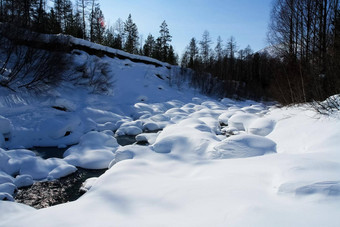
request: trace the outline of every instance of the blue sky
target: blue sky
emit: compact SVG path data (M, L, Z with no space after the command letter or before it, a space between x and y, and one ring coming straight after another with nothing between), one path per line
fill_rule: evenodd
M185 47L193 36L200 41L203 31L208 29L213 42L212 47L215 46L218 35L220 35L225 44L230 36L234 36L239 48L245 48L248 44L256 51L266 47L266 36L272 0L100 0L101 8L104 13L107 22L113 24L120 17L124 22L131 12L133 21L137 24L139 32L145 39L149 33L158 38L159 32L159 27L163 20L167 22L170 32L173 37L172 44L179 55L182 55Z

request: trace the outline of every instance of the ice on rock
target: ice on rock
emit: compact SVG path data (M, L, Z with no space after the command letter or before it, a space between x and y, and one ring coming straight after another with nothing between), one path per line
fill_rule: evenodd
M248 130L248 132L252 134L262 136L266 136L272 132L275 126L275 121L270 119L264 118L260 118L255 120L249 125Z
M259 156L270 153L276 153L276 143L269 139L261 136L252 135L244 134L236 135L228 138L224 140L219 143L214 147L214 151L211 152L211 157L219 159L238 158L244 158L256 156Z
M33 178L31 175L18 175L14 180L14 184L18 187L16 188L26 187L32 185L34 183Z
M64 160L70 164L76 166L89 169L103 169L107 168L109 164L114 158L114 153L117 149L119 145L118 144L116 139L110 135L102 132L97 132L93 131L86 134L80 138L79 144L71 147L64 153Z
M249 126L252 122L253 121L258 118L258 117L252 114L238 113L230 117L228 121L228 125L231 127L234 127L241 131L247 131Z

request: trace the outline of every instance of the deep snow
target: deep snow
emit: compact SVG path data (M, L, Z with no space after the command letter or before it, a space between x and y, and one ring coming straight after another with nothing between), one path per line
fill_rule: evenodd
M0 87L0 198L12 199L15 188L30 185L37 180L53 180L74 172L77 167L96 169L110 168L101 177L88 180L82 187L89 192L76 201L39 210L14 202L0 201L0 226L58 226L62 225L89 226L340 226L340 125L339 116L320 116L306 106L283 108L263 104L252 101L216 100L200 95L183 83L181 87L171 86L171 69L105 57L100 60L109 63L114 82L113 94L105 95L94 94L85 89L66 84L44 96L35 96L25 93L12 93ZM43 159L26 149L36 146L65 146L72 145L64 154L64 158ZM146 146L137 145L119 146L114 136L137 135L137 141L146 141L150 144ZM76 63L92 61L95 57L82 52L76 56ZM56 110L53 106L64 107L67 111Z

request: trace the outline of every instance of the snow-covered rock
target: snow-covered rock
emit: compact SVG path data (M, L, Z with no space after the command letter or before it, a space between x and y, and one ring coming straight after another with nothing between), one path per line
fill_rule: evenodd
M26 187L32 185L34 183L33 178L31 175L19 175L17 176L16 176L14 180L14 184L15 184L17 188Z
M255 135L266 136L272 132L275 126L275 121L270 119L264 118L260 118L255 120L249 125L248 130L248 132Z
M256 116L252 114L248 114L238 113L239 114L235 114L229 118L228 123L229 126L234 127L241 131L247 131L249 126L257 117Z
M71 147L64 153L64 160L70 164L76 166L89 169L103 169L107 168L112 159L114 159L114 153L117 149L119 145L118 146L117 140L113 137L105 133L101 132L97 132L93 131L86 134L80 138L79 144Z
M269 139L260 136L252 135L243 134L239 135L233 136L224 140L219 143L214 147L214 151L211 152L211 156L218 159L239 158L244 158L256 156L260 156L266 154L272 153L276 153L276 143Z

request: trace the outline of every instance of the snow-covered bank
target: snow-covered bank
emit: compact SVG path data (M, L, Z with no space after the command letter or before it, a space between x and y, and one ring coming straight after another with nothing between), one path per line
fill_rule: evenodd
M76 167L95 168L111 167L98 179L86 182L87 193L76 201L44 209L36 210L24 205L0 200L0 226L58 226L63 225L86 226L298 226L340 226L340 154L339 149L340 121L338 117L320 116L306 107L278 108L251 101L215 100L200 95L188 87L182 90L169 86L170 80L159 78L156 74L166 78L170 75L169 69L103 57L110 65L116 83L111 95L99 95L65 84L52 93L42 97L33 97L27 94L11 94L1 90L0 113L1 134L0 171L0 196L11 198L16 187L38 180L54 179L75 171ZM72 145L64 154L64 158L41 159L32 152L24 149L33 146L65 146ZM149 141L146 146L137 145L119 146L114 136L137 135L137 140ZM93 58L83 52L78 58L79 62Z

